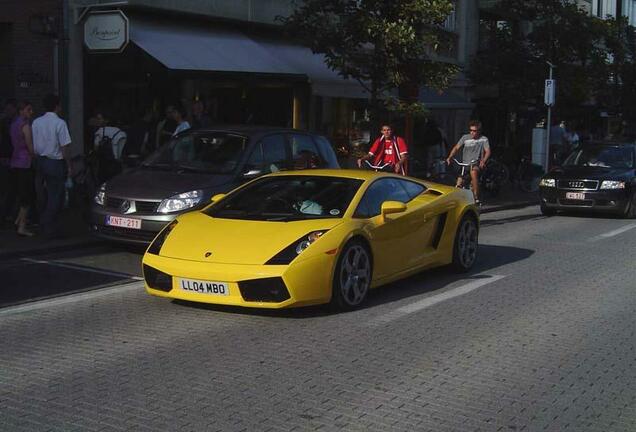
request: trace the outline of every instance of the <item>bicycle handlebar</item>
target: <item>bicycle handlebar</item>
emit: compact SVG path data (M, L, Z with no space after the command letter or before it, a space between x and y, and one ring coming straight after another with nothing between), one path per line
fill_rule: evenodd
M464 166L468 167L469 166L476 165L479 161L479 159L475 159L473 160L469 163L463 163L458 161L457 159L453 158L453 161L459 165L460 166Z

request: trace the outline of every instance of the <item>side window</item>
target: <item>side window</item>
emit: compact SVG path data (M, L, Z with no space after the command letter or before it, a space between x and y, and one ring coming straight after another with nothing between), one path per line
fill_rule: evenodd
M264 173L275 172L288 168L285 136L278 134L276 135L270 135L265 137L260 141L260 145L262 148L262 164Z
M263 151L262 146L262 142L258 142L254 148L246 164L245 169L246 172L252 170L259 170L263 168L264 164Z
M407 203L410 199L406 191L402 186L400 181L396 179L380 179L373 183L367 190L355 212L354 217L364 218L368 218L376 216L380 214L382 203L386 201L397 201Z
M426 188L422 185L415 183L411 181L400 180L399 183L403 186L406 191L407 195L409 196L409 200L411 200L422 193Z
M302 169L323 167L324 163L311 136L299 134L291 134L290 137L292 148L292 156L294 164L294 169Z
M337 160L336 155L332 146L328 139L322 136L314 136L314 138L324 159L326 160L328 168L339 168L339 164Z

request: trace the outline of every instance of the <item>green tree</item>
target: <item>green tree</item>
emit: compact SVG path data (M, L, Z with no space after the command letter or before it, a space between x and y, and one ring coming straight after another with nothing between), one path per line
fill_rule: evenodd
M470 76L475 84L483 86L497 84L500 101L511 113L523 107L533 106L543 110L543 87L548 71L547 61L556 66L557 92L557 109L561 116L577 116L582 105L592 100L606 75L606 51L602 42L605 32L603 21L590 15L573 2L549 0L500 0L493 11L500 20L490 22L490 46L473 61Z
M393 102L387 108L404 112L407 117L407 129L405 133L407 140L411 139L412 129L412 115L423 111L424 107L418 100L419 89L423 85L438 89L447 87L459 68L454 64L442 61L438 57L438 53L447 43L442 26L454 7L452 0L306 0L296 7L291 16L281 19L290 33L299 38L316 53L324 54L328 66L345 78L355 79L369 92L373 126L377 123L379 109L388 100ZM393 89L399 89L399 97L391 99L390 94Z

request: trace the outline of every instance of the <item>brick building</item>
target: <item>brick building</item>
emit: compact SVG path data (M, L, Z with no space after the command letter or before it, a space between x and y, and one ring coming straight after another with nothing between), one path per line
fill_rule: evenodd
M41 101L44 95L51 92L59 92L63 86L64 46L63 42L64 20L64 5L62 0L31 0L27 2L21 1L0 1L2 13L0 17L0 100L11 98L31 101L37 110L41 110Z

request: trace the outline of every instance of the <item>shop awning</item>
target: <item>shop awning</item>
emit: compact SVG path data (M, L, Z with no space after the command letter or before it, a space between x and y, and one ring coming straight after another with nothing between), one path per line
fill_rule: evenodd
M296 75L307 77L312 86L312 92L317 95L336 97L367 98L367 94L357 82L343 79L325 65L323 56L314 54L308 48L279 40L252 38L240 31L216 26L212 24L206 27L182 25L132 17L130 28L130 36L133 42L169 69L178 70Z

